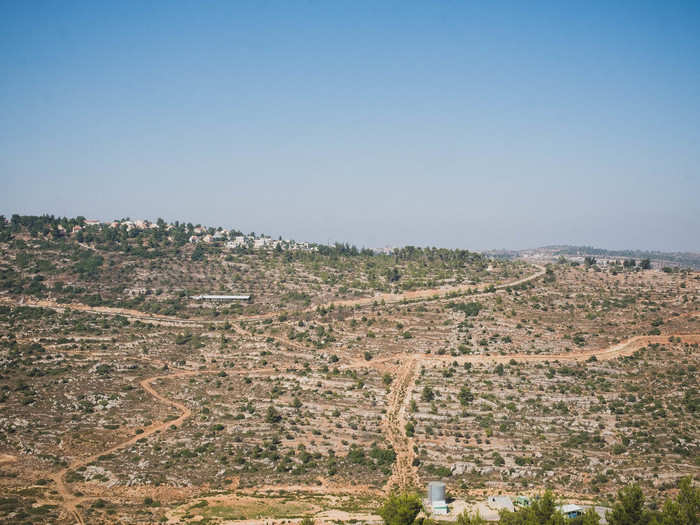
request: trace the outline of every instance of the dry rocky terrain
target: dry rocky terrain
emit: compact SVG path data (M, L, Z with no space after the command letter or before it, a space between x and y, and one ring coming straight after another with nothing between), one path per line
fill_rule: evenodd
M0 242L0 482L0 521L8 523L216 523L226 520L289 519L310 516L329 521L369 520L386 490L422 486L427 480L444 479L451 495L466 499L497 493L536 493L547 487L587 501L607 503L621 485L637 480L652 499L663 498L681 476L698 474L699 412L700 272L688 270L645 270L614 265L604 268L562 262L544 267L437 250L393 256L345 253L231 252L211 245L201 259L188 244L148 239L133 241L165 255L149 257L126 249L132 238L110 250L93 239L54 238L19 227ZM251 304L203 306L189 298L191 292L253 292Z

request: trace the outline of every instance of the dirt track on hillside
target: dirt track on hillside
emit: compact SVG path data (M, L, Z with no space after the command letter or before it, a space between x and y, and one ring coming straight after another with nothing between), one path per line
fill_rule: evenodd
M84 458L75 460L66 467L52 476L58 493L63 500L64 506L76 519L81 524L85 523L77 506L81 501L85 501L94 498L74 496L69 489L65 479L67 473L98 460L100 456L110 454L128 447L132 445L141 439L146 438L158 432L174 427L178 427L191 416L192 412L187 406L173 399L168 398L159 393L151 384L162 379L170 379L208 374L217 372L219 370L207 369L205 370L187 370L153 376L142 380L138 383L149 394L162 403L178 410L181 414L175 419L156 422L145 428L139 433L109 448ZM242 370L234 373L255 373L268 372L272 369Z
M386 486L387 490L397 488L404 490L413 487L418 487L419 481L417 469L413 464L415 456L411 440L405 433L406 420L405 415L406 406L410 397L410 393L415 383L418 361L414 357L405 361L393 381L388 403L389 404L384 422L386 437L391 444L396 454L393 470Z
M462 363L469 362L474 364L495 363L507 363L513 360L520 362L570 361L577 362L585 361L594 358L599 361L609 360L631 355L638 350L650 344L661 344L668 343L671 337L677 338L684 343L700 343L700 334L667 334L669 335L648 336L644 335L631 337L621 342L602 349L574 351L568 353L552 354L518 354L496 355L472 355L452 357L448 355L436 356L424 353L421 357L425 362L453 362Z
M386 490L417 488L420 484L417 468L412 465L415 455L411 440L405 433L406 418L405 413L415 381L419 366L433 362L468 362L476 364L506 363L514 359L519 362L569 361L580 362L594 358L599 361L609 360L631 355L638 350L650 344L661 344L669 342L671 336L685 343L700 343L700 334L675 334L660 336L634 336L624 341L599 350L590 350L561 354L548 354L542 355L520 354L489 356L491 355L456 357L424 354L412 357L406 361L396 373L389 396L387 413L384 422L386 436L396 453L396 458L392 474L386 485Z
M209 370L202 371L182 371L170 374L154 376L140 381L140 386L159 401L180 411L180 416L174 420L157 422L144 429L142 433L136 434L132 437L98 453L77 460L52 476L56 484L57 491L63 500L64 506L76 519L81 524L85 523L77 507L78 503L88 498L74 496L65 481L65 477L68 472L89 464L97 460L100 456L112 453L125 448L148 436L172 426L180 426L191 414L191 410L181 403L163 396L150 385L160 379L183 377L214 372Z
M671 336L685 343L700 343L700 335L691 333L654 336L633 336L626 340L598 350L586 350L555 354L534 354L443 356L432 354L414 354L404 357L404 363L394 375L388 398L387 412L383 423L386 437L396 453L396 460L385 490L397 489L403 490L419 487L420 482L417 469L413 464L415 456L412 440L405 435L406 411L420 366L443 362L506 363L513 359L518 362L568 361L579 362L591 359L608 360L630 355L641 348L650 344L665 344ZM139 439L146 438L171 426L179 426L191 416L191 410L183 404L159 393L152 384L159 380L209 374L220 371L215 369L182 370L167 374L157 375L140 381L140 386L158 401L179 411L180 415L174 420L157 422L145 428L143 432L91 456L76 460L53 476L59 494L63 500L65 509L81 524L85 523L78 507L79 503L95 498L74 496L65 481L66 473L91 463L101 456L129 447ZM169 325L190 325L222 323L226 321L187 320L163 316L153 316L133 310L109 308L93 308L82 305L59 305L46 301L37 301L26 306L53 308L58 310L71 309L109 315L122 315L129 318ZM391 294L332 303L338 306L362 306L384 301L384 304L418 300L432 299L436 294L440 296L475 288L464 286L425 290L401 294ZM393 356L385 359L374 359L368 362L360 358L352 359L346 364L348 368L372 367L382 372L393 369L391 362L401 358ZM325 493L336 493L362 490L366 488L323 484L315 489ZM530 281L544 275L544 268L538 267L540 271L529 276L494 287L500 289ZM277 342L290 348L306 352L311 349L282 336L272 338ZM280 313L272 313L261 316L238 317L236 321L263 319ZM240 335L257 337L239 326L233 325L233 329ZM240 373L252 374L267 372L271 369L240 370ZM480 293L488 293L483 286Z
M112 307L94 307L78 303L58 303L48 300L15 300L9 297L0 297L0 303L57 310L58 311L73 310L96 314L109 315L120 315L132 320L164 325L187 325L220 324L233 321L240 322L270 319L281 314L277 311L260 314L236 317L235 319L213 320L198 318L186 319L170 316L154 314L148 314L137 310ZM349 307L372 305L376 303L383 304L393 304L405 301L414 301L427 300L457 293L463 293L469 291L480 294L487 293L491 285L482 284L481 286L462 285L411 291L398 294L378 294L374 296L354 299L335 301L310 307L305 309L294 311L294 313L303 313L312 312L319 308L325 308L342 306ZM528 276L498 285L494 285L494 290L499 290L529 282L543 276L546 268L536 265L538 271Z
M487 356L468 356L460 358L429 355L414 356L406 360L395 376L389 396L387 413L384 422L386 436L396 453L393 471L386 485L386 490L418 488L420 482L416 467L412 465L415 456L411 439L405 435L406 418L405 413L420 365L432 362L453 361L479 363L509 362L512 358L520 362L567 361L584 361L593 356L598 360L607 360L630 355L646 345L667 343L670 337L678 338L685 343L700 343L700 334L674 334L659 336L636 336L601 350L574 352L568 354ZM157 422L145 428L143 432L98 453L75 461L52 476L67 511L81 524L85 523L78 508L79 503L93 498L72 495L64 479L68 472L89 464L102 456L125 448L142 439L173 426L179 426L193 413L186 405L162 395L153 387L153 383L161 379L169 379L215 373L216 369L200 370L188 370L154 376L140 381L140 386L158 401L181 412L177 419ZM334 492L349 490L356 492L371 491L363 487L350 487L322 485L315 490ZM254 374L272 371L267 369L241 370L240 373ZM285 490L291 487L277 487ZM267 490L275 490L271 485Z

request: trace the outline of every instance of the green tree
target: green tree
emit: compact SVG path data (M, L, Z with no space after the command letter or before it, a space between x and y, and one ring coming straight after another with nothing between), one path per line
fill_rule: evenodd
M378 511L383 520L386 525L412 525L417 516L422 509L422 505L419 496L415 494L403 492L398 494L394 493L390 494Z
M553 494L547 490L539 500L535 500L531 506L514 512L501 510L499 524L502 525L564 525L568 523L567 519L556 509L556 502Z
M571 519L570 522L571 525L599 525L600 521L600 518L596 511L592 508L588 508L584 514L580 517Z
M553 268L549 263L546 268L545 275L545 282L554 282L556 279L553 269Z
M687 520L682 523L690 525L698 525L700 522L700 487L694 487L690 475L682 479L680 483L680 491L677 500L678 504L680 507L682 515Z
M679 486L680 490L678 495L675 500L668 499L664 505L662 513L658 522L661 525L697 525L700 521L700 488L693 487L692 482L692 478L688 476L683 478L680 482Z
M387 268L386 276L388 281L391 283L399 281L401 277L401 275L399 271L396 267L388 269Z
M205 254L203 247L199 244L197 244L191 256L191 260L195 261L199 261L204 259L204 252Z
M486 521L478 512L471 517L466 509L462 513L457 516L456 525L486 525Z
M546 491L540 500L536 501L535 504L530 507L534 512L538 523L559 523L564 521L560 519L561 515L556 511L556 502L554 496L550 491Z
M676 502L669 498L665 503L661 514L652 521L652 525L685 525L690 522L684 521L680 507Z
M644 496L640 487L636 484L632 484L620 490L617 496L617 501L614 505L612 510L608 512L606 516L607 520L610 525L646 525L650 523L651 519L651 515L649 511L644 508Z
M415 433L415 428L414 424L410 421L406 423L405 428L406 436L409 437L413 437Z
M461 405L466 406L470 404L474 400L474 396L470 389L465 386L462 386L458 395L459 400Z

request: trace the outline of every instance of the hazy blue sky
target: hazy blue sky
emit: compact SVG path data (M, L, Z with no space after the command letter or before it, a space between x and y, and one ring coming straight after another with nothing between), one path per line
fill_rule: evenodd
M232 1L189 2L0 1L0 213L48 213L109 219L117 217L178 219L314 241L339 240L369 246L411 244L471 248L522 248L554 243L589 244L605 247L700 251L700 1L689 2L444 2Z

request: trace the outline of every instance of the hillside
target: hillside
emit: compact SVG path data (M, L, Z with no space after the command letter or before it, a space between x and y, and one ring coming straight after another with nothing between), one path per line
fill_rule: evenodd
M25 217L13 216L10 221L0 219L3 261L0 265L0 290L9 296L51 300L57 302L132 309L149 313L180 316L247 315L313 306L324 303L370 297L380 293L392 293L463 284L493 283L521 273L526 265L492 261L476 253L461 250L425 249L410 247L395 250L392 254L379 254L342 244L331 246L272 241L269 237L249 237L239 245L240 232L177 223L173 224L124 221L102 224L87 224L83 218ZM254 300L248 305L234 305L215 311L203 309L190 298L196 294L252 294Z
M455 508L476 508L490 494L538 494L550 487L568 501L611 505L618 488L636 480L653 503L672 495L681 477L700 474L697 370L700 363L700 273L687 269L671 271L562 262L541 267L519 260L495 260L469 251L410 248L383 255L345 245L295 244L226 246L242 233L211 229L179 224L88 224L83 218L19 217L0 222L0 485L4 494L1 522L69 523L208 522L314 517L318 522L377 521L377 508L389 489L423 489L427 480L445 480ZM253 294L250 303L203 303L193 297L200 293Z

